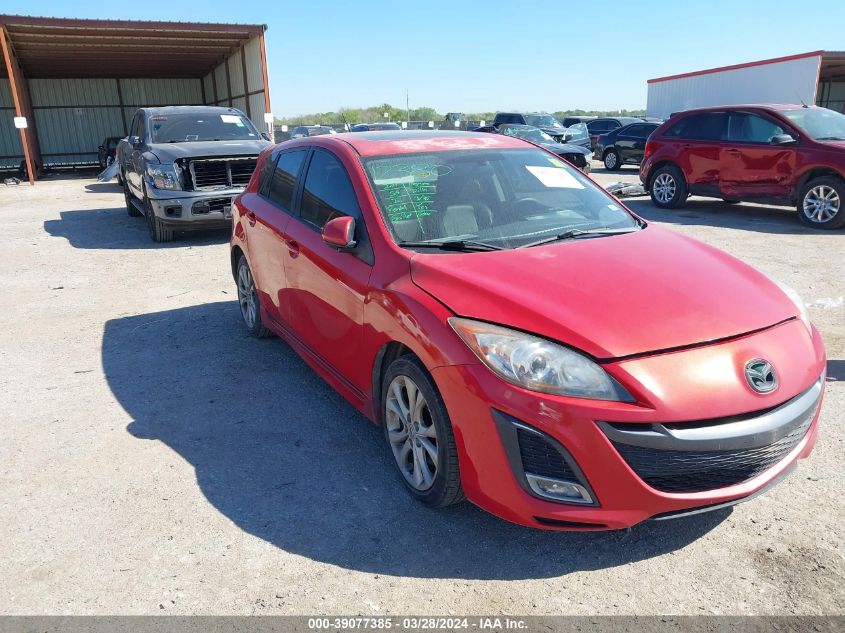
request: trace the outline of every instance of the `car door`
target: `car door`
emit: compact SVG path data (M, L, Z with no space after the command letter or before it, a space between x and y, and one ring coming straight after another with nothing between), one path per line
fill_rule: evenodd
M143 193L142 183L143 179L144 127L144 117L143 112L138 111L135 116L130 134L130 137L137 137L139 141L137 144L129 144L129 154L127 162L128 167L126 175L128 183L136 196L141 197Z
M287 287L285 270L288 236L287 230L294 214L294 205L298 182L309 150L305 147L275 154L268 158L259 177L259 189L257 193L243 195L242 201L247 210L245 232L250 263L262 305L269 316L278 323L284 323L285 317L282 307Z
M728 117L728 126L725 144L720 153L720 183L722 195L727 198L786 197L789 193L789 186L796 162L796 145L772 145L772 138L778 135L789 134L798 137L795 133L774 120L764 115L750 112L729 112Z
M363 339L363 312L373 260L372 251L358 200L345 166L335 154L325 149L315 148L309 160L299 199L299 215L289 225L285 256L287 287L284 303L287 324L295 336L305 345L318 361L343 382L363 394L370 379L369 370L362 361ZM330 219L346 215L356 220L355 239L358 245L353 252L342 252L325 244L320 231Z
M702 195L720 197L720 156L726 129L727 115L723 112L703 112L685 117L664 133L663 138L668 141L673 141L677 153L675 160L683 172L691 193Z
M651 133L658 126L642 123L644 124L632 124L624 128L617 133L617 147L623 162L634 162L638 164L642 161L644 154L646 141Z

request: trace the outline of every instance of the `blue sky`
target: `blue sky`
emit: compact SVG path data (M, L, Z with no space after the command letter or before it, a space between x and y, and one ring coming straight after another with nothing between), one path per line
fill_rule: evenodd
M573 2L537 0L526 2L432 0L417 3L372 1L342 2L322 0L265 2L221 0L140 3L136 2L3 0L0 12L63 17L265 23L273 112L282 116L385 103L403 107L407 88L412 107L431 106L441 111L608 109L645 107L647 78L815 50L844 50L845 1L819 0L805 3L779 0L660 2Z

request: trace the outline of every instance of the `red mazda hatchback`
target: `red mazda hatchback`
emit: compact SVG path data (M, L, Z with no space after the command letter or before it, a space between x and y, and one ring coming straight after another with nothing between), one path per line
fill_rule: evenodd
M779 482L813 449L824 381L825 353L798 295L723 252L643 221L574 168L545 150L512 137L458 132L377 132L306 138L265 150L249 186L235 201L231 261L244 321L252 336L280 335L349 402L380 426L402 482L415 498L437 507L467 499L498 516L524 525L552 529L613 529L734 504Z

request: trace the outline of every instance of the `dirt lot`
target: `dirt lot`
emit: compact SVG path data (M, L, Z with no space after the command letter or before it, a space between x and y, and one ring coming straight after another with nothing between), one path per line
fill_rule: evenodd
M575 534L544 533L507 524L468 505L440 513L413 503L398 482L380 433L330 390L279 340L252 341L242 329L229 270L226 235L206 235L159 246L149 242L142 218L128 218L118 186L85 179L59 179L0 189L0 226L6 259L0 275L0 419L3 425L0 468L0 614L313 614L620 614L832 614L845 612L844 414L845 410L845 233L804 230L790 210L693 199L685 210L662 213L644 199L629 204L646 218L729 251L800 290L826 341L830 362L818 450L788 480L763 497L729 511L609 533ZM637 180L630 168L623 175L595 173L598 181Z

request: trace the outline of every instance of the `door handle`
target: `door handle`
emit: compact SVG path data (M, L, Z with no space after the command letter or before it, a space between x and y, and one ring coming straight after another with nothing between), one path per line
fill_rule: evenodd
M289 251L289 254L292 258L296 258L299 254L300 250L299 244L294 240L288 239L283 240Z
M246 214L245 214L250 225L254 227L256 223L256 217L255 213L251 211L247 211Z

